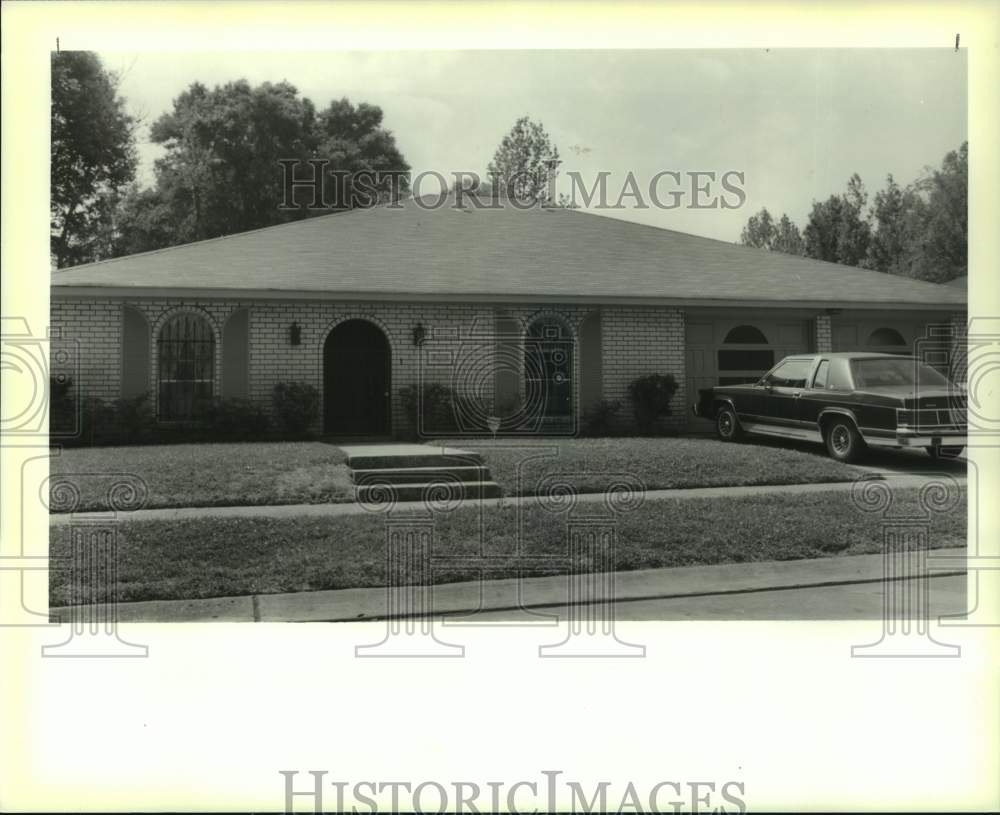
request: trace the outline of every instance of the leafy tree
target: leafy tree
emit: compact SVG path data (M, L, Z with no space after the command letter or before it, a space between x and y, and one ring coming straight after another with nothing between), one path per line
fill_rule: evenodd
M518 119L508 134L504 136L487 169L487 174L501 194L518 201L546 203L550 197L549 187L550 178L554 179L561 161L558 150L552 143L541 123L533 122L529 117L525 116Z
M166 153L155 165L156 182L153 190L132 190L125 199L120 216L122 238L118 248L120 253L131 253L249 230L326 212L323 203L344 207L358 203L357 188L337 188L336 172L409 170L391 132L382 127L382 110L364 102L355 107L346 98L335 102L321 113L288 82L264 83L254 88L244 79L210 89L196 82L174 100L172 110L154 121L150 138L166 148ZM304 163L296 172L297 179L308 178L314 170L303 162L312 159L326 160L324 202L317 201L317 209L306 209L313 199L309 189L299 186L295 192L300 207L284 209L285 175L280 160L291 159ZM371 204L385 199L387 193L377 189ZM406 178L396 180L398 189L407 189Z
M804 243L796 225L784 213L776 225L767 208L762 208L758 213L750 217L742 232L741 241L743 245L791 254L800 255L804 254Z
M805 247L803 239L797 226L788 218L786 214L782 214L775 230L775 234L771 250L796 255L805 255Z
M908 225L910 237L904 271L909 277L936 282L945 282L968 273L968 143L964 142L957 151L949 152L944 158L940 169L930 171L913 185L917 202L910 211Z
M900 188L890 173L886 181L886 188L876 193L870 214L874 227L864 266L878 271L899 274L912 237L909 225L913 208L920 202L914 198L912 190Z
M119 196L134 177L137 162L134 136L135 120L126 113L123 100L118 91L118 77L105 69L95 53L80 51L53 52L51 59L51 158L50 253L57 268L95 260L110 254L116 231L114 216Z
M847 265L860 266L866 257L871 236L871 230L864 213L867 202L867 194L859 176L855 173L849 181L847 191L841 196L830 196L825 202L814 202L807 226L804 231L805 253L810 257Z
M749 218L741 234L741 243L745 246L749 246L757 248L770 249L774 239L775 229L773 219L766 207Z

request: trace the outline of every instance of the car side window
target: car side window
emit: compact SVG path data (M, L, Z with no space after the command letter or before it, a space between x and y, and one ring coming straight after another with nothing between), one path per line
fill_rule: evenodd
M832 359L826 386L827 390L840 390L851 391L852 387L848 364L848 360L843 358Z
M769 374L766 379L767 383L775 387L804 387L810 370L812 366L812 360L806 359L801 360L793 359L782 363Z
M825 389L827 386L827 382L829 370L829 361L825 359L820 362L820 363L815 374L812 387L818 389Z

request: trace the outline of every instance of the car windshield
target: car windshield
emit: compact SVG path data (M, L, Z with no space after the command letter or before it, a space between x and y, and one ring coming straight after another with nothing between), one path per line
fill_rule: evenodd
M903 358L880 358L856 359L851 361L851 367L856 388L891 386L937 386L946 387L951 384L945 376L927 364L905 357Z

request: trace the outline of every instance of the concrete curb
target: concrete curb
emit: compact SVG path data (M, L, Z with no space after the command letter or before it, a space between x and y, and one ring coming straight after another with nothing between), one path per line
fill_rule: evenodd
M612 573L616 601L695 597L874 582L883 580L883 554L874 554L789 561L740 563L630 571ZM117 604L117 619L122 622L340 622L380 620L386 616L387 592L385 588L350 589L176 601L152 601ZM431 588L431 600L435 615L465 615L469 623L475 623L475 613L482 611L511 611L511 620L524 621L523 609L566 606L568 597L569 575L444 584ZM955 548L932 550L927 559L931 576L964 575ZM52 619L69 620L73 610L68 608L51 608ZM539 623L553 625L550 618Z

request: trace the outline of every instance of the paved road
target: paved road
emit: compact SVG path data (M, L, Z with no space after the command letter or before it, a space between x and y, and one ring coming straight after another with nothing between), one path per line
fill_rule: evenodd
M616 619L625 621L668 620L849 620L860 619L877 620L882 616L883 585L880 581L856 584L762 591L679 598L626 601L616 603ZM966 576L932 577L929 582L932 622L941 614L962 614L966 609ZM482 622L510 619L510 611L494 611L475 616ZM564 609L545 609L546 612L562 614Z

